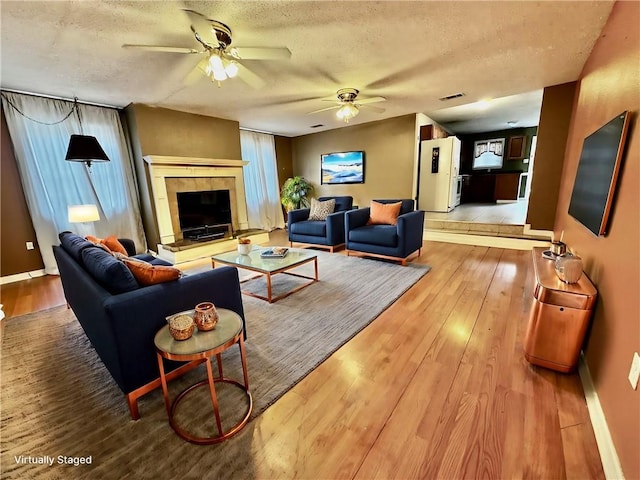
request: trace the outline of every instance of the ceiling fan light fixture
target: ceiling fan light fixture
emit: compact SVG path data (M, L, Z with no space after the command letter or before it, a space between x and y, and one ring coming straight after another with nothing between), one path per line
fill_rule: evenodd
M357 106L351 103L346 103L337 110L336 115L339 119L343 120L347 123L352 118L353 118L359 114L359 110Z
M230 78L234 78L238 73L239 69L237 63L238 62L232 61L226 65L225 70L226 75Z
M214 51L211 55L209 59L208 69L214 80L218 81L222 81L227 79L227 74L224 67L222 59L218 53Z

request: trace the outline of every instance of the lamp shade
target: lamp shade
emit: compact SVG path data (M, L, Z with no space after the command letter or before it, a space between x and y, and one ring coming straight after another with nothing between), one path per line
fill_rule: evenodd
M91 136L72 134L70 138L65 160L70 161L87 162L88 165L95 161L109 161L108 157L95 137Z
M84 205L72 205L68 206L68 221L71 223L77 223L98 221L100 218L98 210L96 205L92 204L86 204Z

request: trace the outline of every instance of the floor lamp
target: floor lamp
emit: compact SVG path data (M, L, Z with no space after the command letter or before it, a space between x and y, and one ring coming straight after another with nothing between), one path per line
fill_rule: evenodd
M85 224L100 220L99 212L96 205L92 204L86 204L82 205L72 205L68 206L68 219L69 223L78 223L78 235L84 236L94 233L89 231L88 225Z

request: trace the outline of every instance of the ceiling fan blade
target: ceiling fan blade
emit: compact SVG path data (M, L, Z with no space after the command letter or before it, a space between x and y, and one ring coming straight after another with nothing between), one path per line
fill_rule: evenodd
M198 63L188 74L183 81L184 85L189 86L194 84L204 76L206 76L206 68L208 61L208 57L203 57Z
M193 10L187 9L182 9L188 16L191 23L192 30L200 37L202 41L213 47L217 47L219 43L216 34L212 27L212 20L207 18L202 14Z
M238 76L246 83L255 89L259 89L263 87L266 83L263 79L256 74L245 66L239 63L238 64Z
M370 105L366 104L363 105L358 102L357 101L356 105L359 109L361 107L375 112L377 113L381 113L385 112L385 109L383 108Z
M164 52L175 53L188 54L192 54L203 53L200 51L192 48L178 47L167 46L149 45L127 44L123 44L121 48L131 49L135 49L149 51Z
M276 47L272 48L264 47L234 47L232 50L237 54L237 58L244 60L288 60L291 56L291 51L285 47L280 48Z
M360 105L364 105L368 104L381 102L386 101L386 97L377 96L379 97L373 97L362 99L358 99L356 102Z
M342 106L340 105L335 105L335 106L324 108L310 112L307 113L309 114L313 114L331 110L340 108Z

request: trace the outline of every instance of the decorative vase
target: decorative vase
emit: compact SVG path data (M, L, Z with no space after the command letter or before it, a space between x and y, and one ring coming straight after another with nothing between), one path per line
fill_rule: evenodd
M555 270L558 277L565 283L577 283L583 274L583 265L582 260L579 256L568 253L558 256L555 261Z
M214 329L218 321L218 313L213 303L209 302L203 302L195 306L194 321L199 331L208 331Z
M239 245L238 243L238 252L242 255L247 255L251 252L252 246L249 242L249 244L244 244L240 243Z
M189 315L181 314L177 314L169 318L169 329L170 333L174 339L180 341L189 339L192 335L194 330L194 320Z

